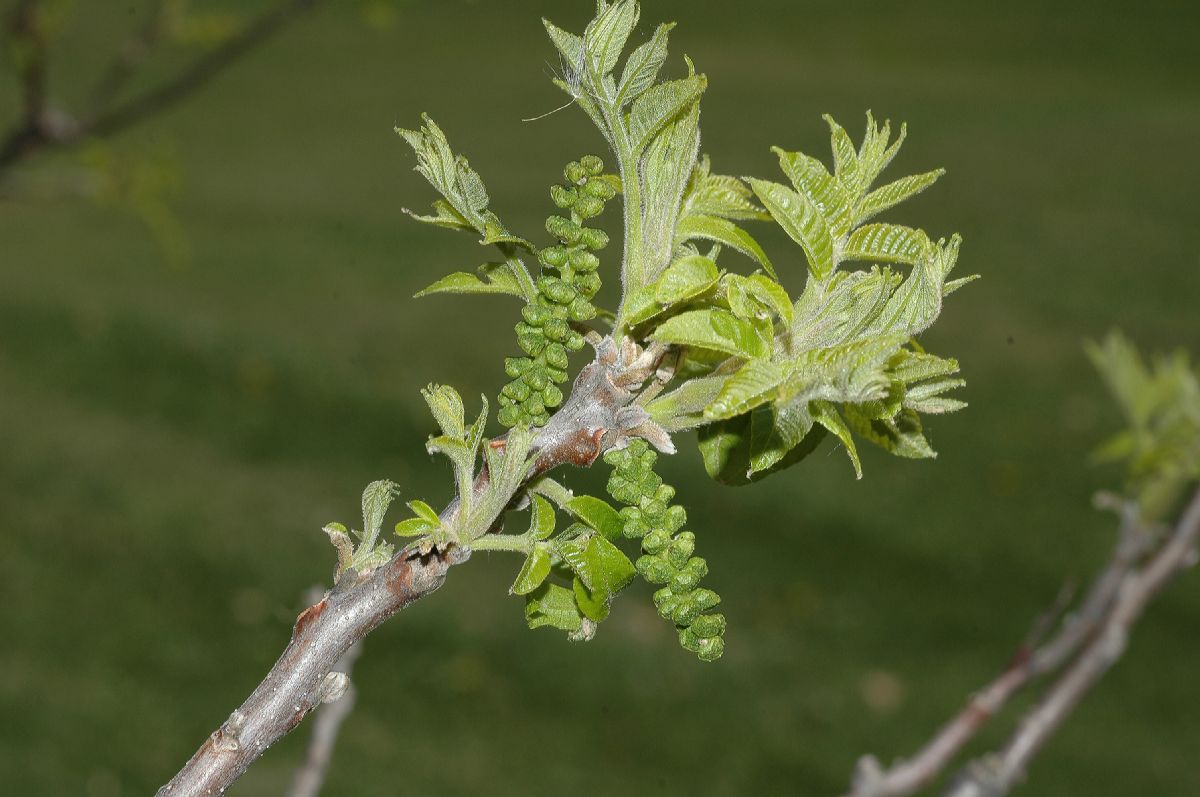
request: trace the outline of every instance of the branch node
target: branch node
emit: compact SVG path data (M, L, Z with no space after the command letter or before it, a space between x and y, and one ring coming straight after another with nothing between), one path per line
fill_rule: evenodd
M246 716L236 709L230 716L211 736L214 750L218 752L236 752L241 748L239 736L246 722Z
M325 675L316 688L314 698L314 703L331 703L340 699L346 692L350 684L350 677L345 672L331 671Z

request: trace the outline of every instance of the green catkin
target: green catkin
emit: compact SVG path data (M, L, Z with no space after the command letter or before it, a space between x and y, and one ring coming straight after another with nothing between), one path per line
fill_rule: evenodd
M652 597L660 616L674 623L678 631L680 645L705 661L714 661L723 655L725 619L720 613L704 614L720 602L720 598L714 591L698 586L708 571L705 559L694 556L695 536L691 531L681 531L687 519L685 509L671 502L676 492L653 471L658 455L643 439L635 439L624 449L607 452L605 459L613 468L608 484L608 491L613 498L626 506L620 510L625 523L623 531L626 537L641 539L643 554L636 562L637 571L649 583L662 586Z
M567 165L564 174L567 185L554 185L550 192L553 202L569 215L547 218L546 229L558 242L537 253L543 269L536 282L537 297L522 310L523 320L515 326L518 344L527 356L505 359L505 372L512 379L499 394L499 421L505 426L539 426L547 423L551 409L560 405L564 397L559 385L566 381L569 353L583 348L584 338L571 324L595 318L597 310L591 301L602 283L597 272L599 261L594 253L607 245L608 237L603 231L585 226L585 222L601 213L606 202L615 196L616 189L610 180L601 176L605 165L599 157L589 155Z

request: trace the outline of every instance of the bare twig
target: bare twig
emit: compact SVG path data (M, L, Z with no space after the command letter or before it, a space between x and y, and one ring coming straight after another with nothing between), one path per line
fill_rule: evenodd
M340 698L322 706L317 712L305 757L295 773L292 784L285 797L317 797L323 785L342 724L353 710L357 696L357 689L351 680ZM363 645L361 639L352 645L340 659L331 672L340 672L349 680L355 662L362 652ZM304 603L316 603L322 596L323 590L319 587L309 592L315 592L306 599Z
M155 0L143 24L121 47L95 84L90 97L90 112L95 114L108 107L161 41L167 27L167 0Z
M1197 492L1169 537L1142 567L1127 573L1118 586L1115 600L1103 623L1075 659L1024 719L1004 749L997 754L984 757L969 764L946 793L946 797L1003 797L1022 781L1030 763L1087 693L1119 659L1125 651L1130 633L1148 605L1179 572L1195 564L1197 545L1200 540L1200 492Z
M1194 550L1200 527L1200 493L1173 534L1147 561L1147 554L1159 538L1141 524L1135 505L1124 503L1117 507L1123 519L1113 555L1090 589L1080 608L1062 622L1056 634L1042 642L1047 625L1044 620L1057 614L1057 609L1046 615L1004 671L980 692L911 759L902 760L885 770L873 756L861 759L855 771L850 797L901 797L912 794L938 777L986 723L1026 686L1068 665L1068 669L1047 697L1047 716L1057 720L1052 728L1036 710L1022 730L1027 737L1036 726L1037 746L1017 742L999 759L992 757L973 763L949 793L949 797L997 797L1008 792L1030 757L1085 692L1114 660L1113 639L1121 640L1146 603L1188 560L1185 552ZM1129 614L1130 583L1141 583L1152 572L1156 573L1153 592L1139 587L1140 601L1135 614ZM1007 779L1008 785L996 792L998 775ZM1117 622L1122 634L1109 631ZM975 787L976 791L953 791ZM1062 702L1070 694L1072 702ZM1162 563L1165 556L1172 566Z
M298 616L291 640L275 665L246 701L210 736L181 771L158 792L159 797L196 797L223 793L268 747L296 726L313 707L339 697L347 684L344 676L331 672L342 655L384 620L440 587L450 567L470 558L470 549L452 546L426 555L407 548L368 575L346 570L332 590ZM589 467L609 447L622 445L631 433L649 423L647 413L633 405L637 388L655 372L658 353L647 354L634 346L618 346L609 339L599 342L596 359L582 369L573 386L571 396L534 439L537 455L531 479L561 464ZM442 514L447 521L458 511L455 501ZM488 481L484 470L475 484L481 491Z
M22 104L20 117L0 143L0 168L23 154L33 143L44 124L47 99L47 43L42 16L43 9L39 0L17 0L7 20L4 32L15 54Z
M147 117L170 107L193 93L248 53L271 38L289 23L316 5L319 0L286 0L257 16L237 34L199 57L179 73L145 92L92 117L81 126L83 134L102 137L112 135Z
M86 115L78 116L48 106L46 80L47 48L44 34L39 25L40 0L18 0L7 30L10 39L33 54L23 62L21 73L24 102L24 114L0 140L0 174L16 163L40 151L74 146L88 139L109 137L170 107L193 94L248 53L261 45L322 0L282 0L253 18L240 32L197 57L177 73L124 101L116 101L119 91L162 35L162 8L160 3L145 25L126 45L103 74L93 93L92 107Z

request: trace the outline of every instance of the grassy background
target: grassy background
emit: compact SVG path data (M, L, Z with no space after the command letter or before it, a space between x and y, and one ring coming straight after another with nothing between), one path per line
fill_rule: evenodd
M769 144L826 154L825 111L859 135L863 110L909 123L911 137L892 174L946 165L950 174L897 218L966 237L961 269L986 278L956 296L926 344L963 361L971 409L931 424L939 461L912 463L867 452L860 483L842 453L827 447L798 468L750 489L712 489L693 451L669 463L730 619L727 657L709 666L680 651L640 588L621 600L591 645L524 630L519 601L504 595L517 563L499 554L455 571L444 589L373 634L355 675L362 697L338 748L327 795L837 794L860 753L907 754L1003 663L1065 578L1085 579L1106 556L1113 524L1088 502L1114 475L1084 467L1087 452L1117 421L1081 354L1081 341L1119 324L1146 346L1200 346L1196 130L1200 128L1196 23L1177 2L1010 3L650 0L640 29L678 17L673 52L688 52L712 80L704 109L705 148L723 173L775 174ZM438 276L482 262L470 240L409 223L399 212L432 199L391 127L429 110L482 174L505 221L536 238L561 164L598 146L580 114L569 110L532 124L519 121L558 106L538 15L578 29L588 3L410 1L388 30L366 26L357 8L337 4L306 19L185 105L118 140L118 152L172 154L183 177L174 202L193 254L174 268L135 218L79 198L7 200L0 204L0 589L0 780L10 794L150 794L243 697L282 649L305 587L328 579L332 556L319 526L355 518L361 486L384 476L434 503L447 499L448 478L422 451L430 423L416 389L434 379L473 395L497 389L516 307L503 299L407 299ZM1173 587L1138 630L1131 652L1039 759L1023 795L1141 794L1182 797L1198 794L1200 578ZM140 4L84 4L59 44L59 92L75 97ZM231 794L280 794L303 747L302 733L269 752ZM801 253L778 236L764 236L787 285L802 286ZM14 87L4 78L0 109L15 107ZM67 170L68 161L47 159L36 170ZM1004 738L988 732L975 751Z

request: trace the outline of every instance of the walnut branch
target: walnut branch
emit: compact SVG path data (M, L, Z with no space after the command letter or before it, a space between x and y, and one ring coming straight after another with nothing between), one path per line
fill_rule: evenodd
M317 797L324 783L342 724L353 710L357 697L357 690L350 678L354 663L361 654L363 646L361 640L353 644L339 660L332 671L343 673L348 682L343 695L338 699L322 706L316 713L309 742L304 759L295 772L292 783L285 797ZM319 594L310 600L317 601Z
M278 661L245 702L209 737L189 761L158 793L159 797L193 797L223 793L267 748L299 724L306 714L321 703L337 699L347 686L347 678L332 670L343 655L383 621L440 587L450 567L470 558L470 548L453 546L423 555L408 547L368 574L345 570L331 591L298 616L291 639ZM598 341L596 358L581 370L564 405L537 434L534 445L537 455L531 479L565 463L587 468L607 449L624 445L630 436L644 433L652 425L641 408L633 405L638 387L653 374L662 352L656 349L643 351L629 342L619 346L608 338ZM453 501L441 515L448 522L459 509ZM482 473L475 487L483 490L487 477Z
M1065 619L1053 637L1043 642L1036 632L1000 675L977 694L916 755L885 770L874 757L864 757L857 766L850 797L902 797L917 791L937 778L985 724L1003 708L1013 696L1029 684L1067 667L1039 705L1029 714L1003 754L972 762L946 793L948 797L1000 797L1013 788L1030 760L1083 696L1121 655L1129 631L1148 603L1179 571L1193 561L1200 530L1200 492L1164 543L1140 522L1135 505L1121 504L1122 523L1112 558L1093 584L1078 611Z
M1196 564L1200 534L1200 495L1198 491L1165 541L1140 567L1125 574L1117 589L1115 599L1104 620L1094 632L1086 645L1038 703L1023 719L1007 745L998 754L986 756L968 765L945 793L946 797L1003 797L1022 781L1030 763L1088 692L1123 655L1132 629L1152 600L1182 571Z
M142 92L120 102L116 100L117 93L161 36L162 9L156 9L147 23L130 41L105 72L93 95L93 108L85 115L77 116L61 109L53 109L48 105L46 80L47 48L44 33L38 25L41 0L19 0L8 24L8 37L31 52L20 71L25 101L22 117L0 139L0 174L18 162L40 151L74 146L90 138L108 137L174 105L197 91L241 58L271 38L289 23L316 5L321 0L282 0L259 14L234 36L201 54L175 74Z

